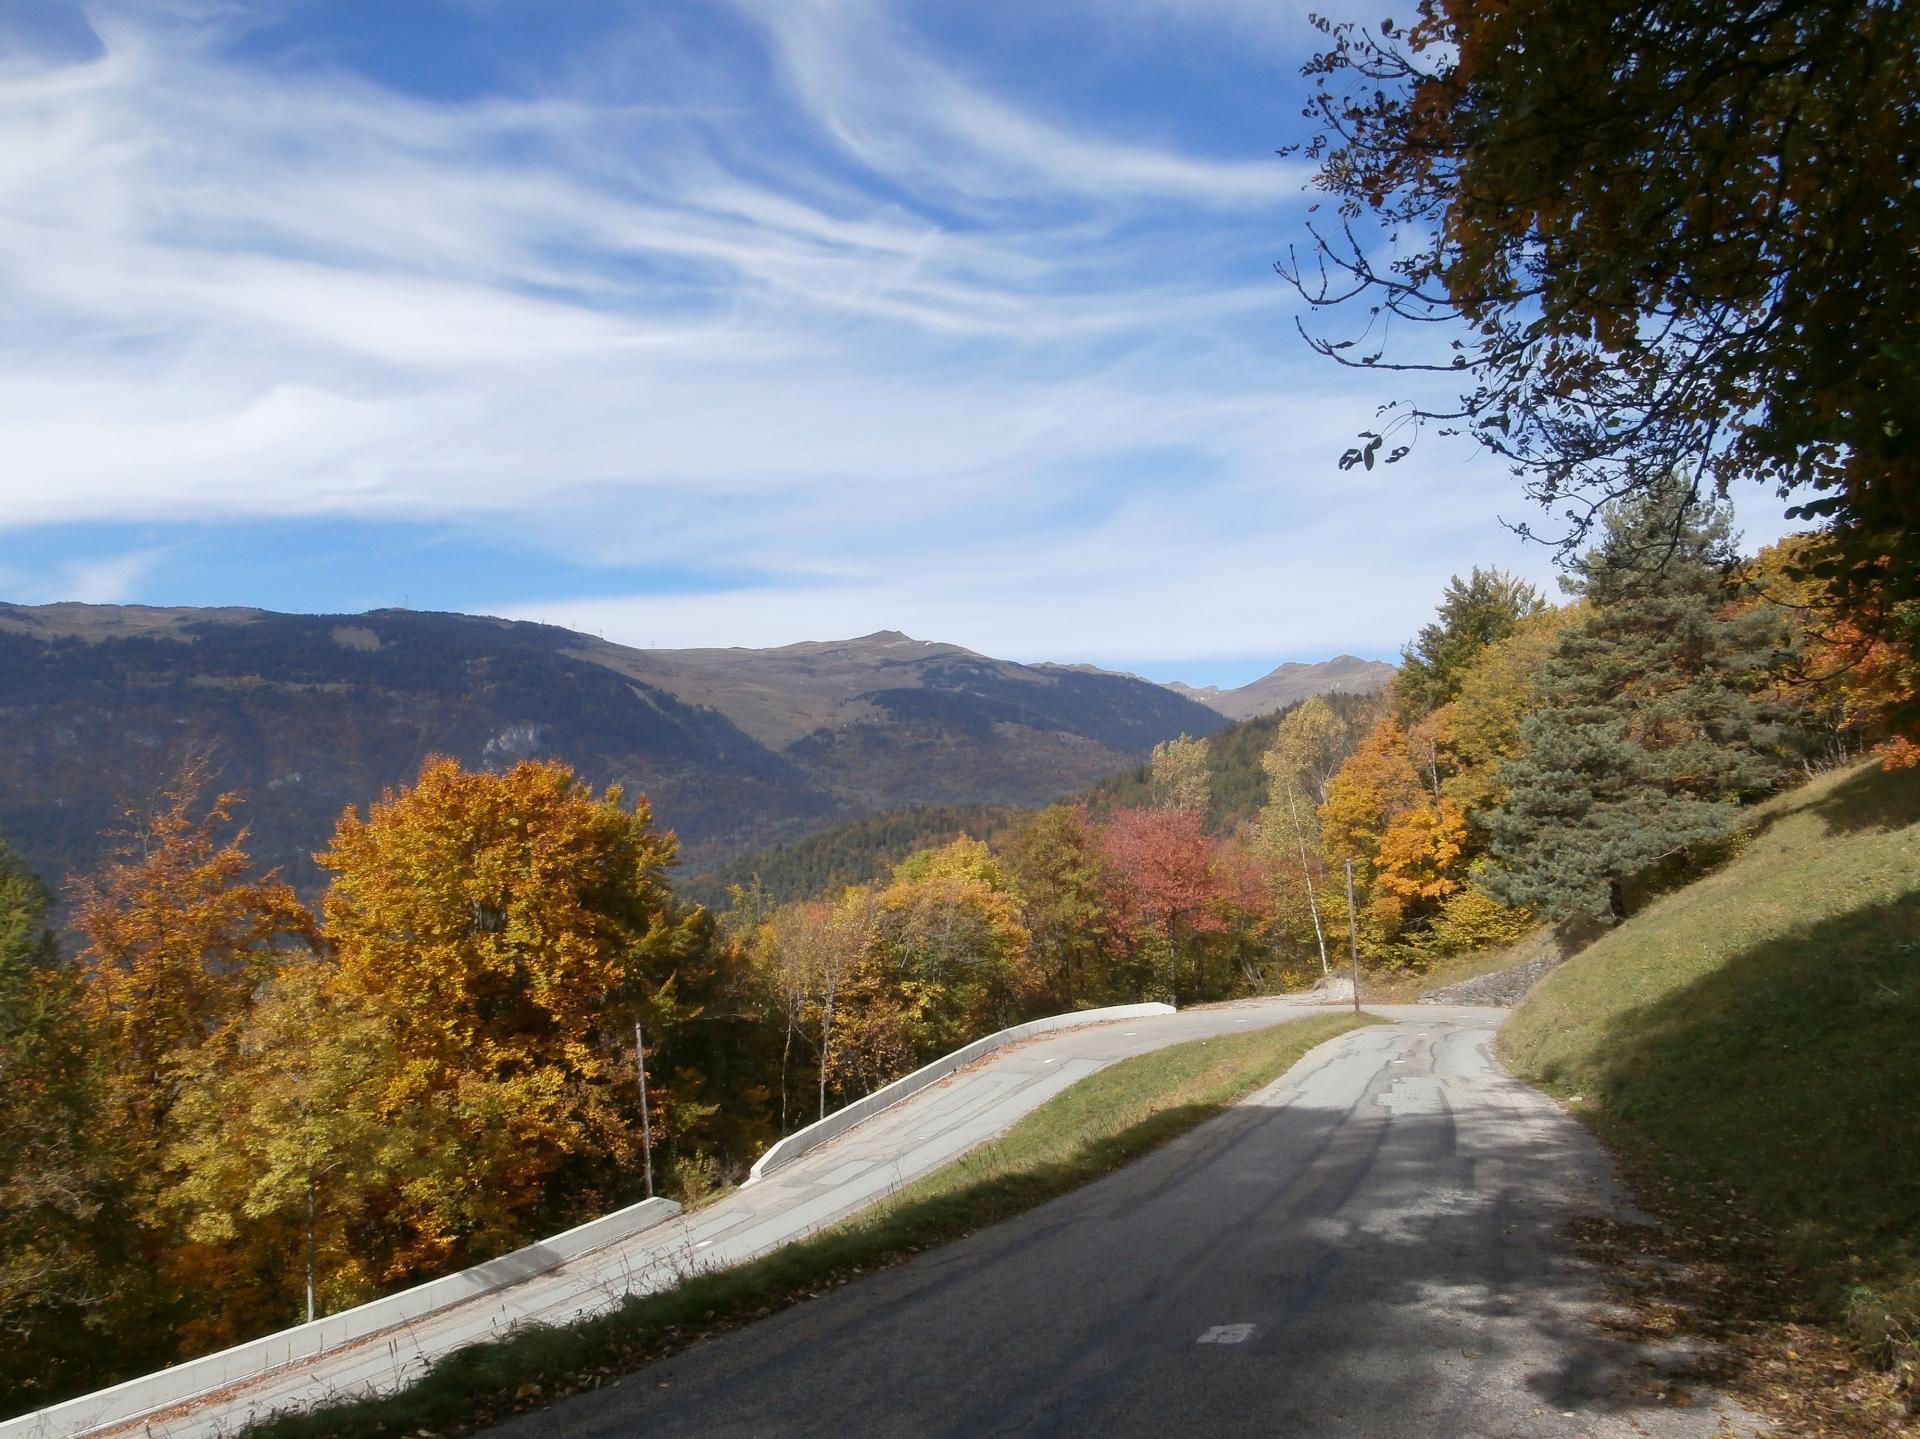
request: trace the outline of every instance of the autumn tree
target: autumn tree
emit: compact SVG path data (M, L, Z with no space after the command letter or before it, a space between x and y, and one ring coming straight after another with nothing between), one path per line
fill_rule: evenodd
M1153 748L1150 759L1150 785L1155 805L1162 808L1189 809L1205 815L1209 809L1212 774L1206 741L1183 735L1160 743Z
M1895 602L1876 614L1861 616L1859 606L1880 603L1875 597L1852 596L1838 602L1814 576L1832 554L1832 538L1818 531L1791 535L1764 549L1743 567L1747 607L1765 609L1779 616L1786 634L1785 655L1771 694L1790 708L1819 740L1824 759L1841 763L1875 747L1891 766L1914 763L1920 756L1914 740L1920 740L1920 601Z
M831 1075L851 1068L838 1052L846 1039L846 1010L858 973L868 960L874 939L875 895L871 886L848 887L833 901L821 899L798 901L776 907L756 932L752 956L782 1027L779 1096L781 1130L789 1128L788 1074L793 1063L796 1039L813 1050L818 1119L827 1114Z
M231 1055L200 1049L185 1065L186 1088L176 1108L166 1168L173 1177L159 1207L179 1220L188 1241L235 1252L261 1300L254 1306L230 1290L221 1308L232 1337L365 1300L376 1290L380 1270L365 1228L370 1209L400 1185L409 1155L432 1145L434 1136L410 1134L414 1114L387 1106L397 1064L389 1016L341 984L330 962L285 964L236 1029Z
M1575 564L1574 580L1589 606L1582 620L1565 630L1539 680L1540 705L1521 724L1522 757L1504 769L1510 796L1487 820L1496 864L1489 887L1508 903L1531 903L1556 916L1624 917L1626 881L1650 866L1723 835L1742 801L1766 792L1779 778L1786 734L1753 693L1766 684L1778 623L1763 613L1732 613L1726 581L1734 562L1728 513L1723 505L1697 505L1674 527L1675 494L1659 491L1607 509L1601 541Z
M1112 926L1106 912L1098 837L1085 804L1048 806L1012 831L1001 845L1000 860L1019 903L1022 922L1028 934L1033 965L1055 1008L1066 1010L1107 997L1106 958L1113 942Z
M82 938L83 1011L106 1053L105 1122L116 1131L116 1149L132 1174L151 1181L168 1138L165 1126L183 1083L179 1067L198 1047L215 1041L240 1020L290 948L306 948L315 934L312 917L277 872L256 876L245 848L246 830L231 828L240 797L228 791L201 806L208 775L203 767L189 765L145 811L130 812L106 867L72 882L73 926Z
M914 1056L923 1063L983 1033L1014 1023L1040 990L1019 905L999 863L985 843L963 837L939 849L920 852L897 865L876 902L872 953L889 979Z
M663 1029L673 1011L676 969L713 937L705 911L679 912L663 878L675 858L674 838L655 829L644 798L627 807L617 786L598 797L563 764L526 761L503 774L465 772L452 759L432 758L412 787L387 792L364 819L348 809L318 862L333 875L325 901L325 930L348 990L390 1016L398 1064L382 1104L390 1112L413 1112L434 1143L409 1170L400 1212L412 1236L394 1257L395 1272L498 1249L523 1236L555 1174L570 1163L634 1164L638 1151L632 1019L650 1010Z
M1523 619L1513 633L1483 649L1460 671L1456 695L1435 715L1440 740L1453 759L1453 773L1444 781L1444 790L1473 819L1497 807L1508 793L1502 767L1523 757L1522 723L1540 704L1539 682L1564 630L1585 616L1585 604L1579 602L1546 610Z
M0 840L0 1414L50 1403L100 1372L102 1340L94 1324L114 1286L97 1223L109 1186L110 1168L97 1131L100 1096L91 1035L82 1018L78 979L61 954L50 927L52 895Z
M1444 791L1432 718L1408 728L1386 714L1333 777L1319 815L1327 857L1339 865L1353 860L1356 867L1356 920L1368 950L1381 959L1393 958L1407 928L1419 928L1445 898L1461 888L1467 841L1466 815Z
M1633 7L1420 0L1410 28L1321 23L1330 47L1306 67L1317 88L1307 113L1320 132L1306 149L1338 214L1314 227L1312 250L1281 265L1312 303L1355 317L1347 336L1314 335L1320 352L1354 366L1438 370L1463 386L1457 405L1407 405L1349 455L1352 464L1399 457L1425 421L1464 431L1512 465L1533 497L1572 523L1560 540L1573 547L1610 499L1665 497L1673 521L1685 496L1758 480L1799 501L1789 514L1829 522L1834 548L1820 569L1842 591L1920 598L1920 537L1916 536L1920 379L1912 342L1920 285L1910 246L1920 224L1915 112L1920 105L1920 9L1891 0L1781 6L1669 0ZM1451 349L1434 352L1435 321L1452 334ZM1681 493L1665 487L1676 468L1688 479Z
M1513 634L1523 621L1545 609L1545 603L1533 585L1501 569L1473 567L1469 578L1451 577L1436 615L1402 651L1402 666L1393 684L1403 720L1411 721L1448 703L1459 691L1466 668L1483 650Z
M1101 835L1101 849L1114 880L1110 901L1117 915L1152 933L1164 947L1166 958L1166 991L1170 1003L1179 1004L1181 938L1221 930L1226 924L1218 909L1223 887L1199 813L1190 809L1120 810L1111 817Z

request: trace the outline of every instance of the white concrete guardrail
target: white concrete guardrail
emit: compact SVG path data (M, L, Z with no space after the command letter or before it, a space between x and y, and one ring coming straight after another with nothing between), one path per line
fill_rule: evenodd
M52 1439L139 1417L398 1326L448 1306L520 1282L588 1252L629 1237L679 1214L682 1206L671 1200L653 1197L498 1258L345 1311L269 1335L0 1423L0 1439Z
M775 1142L752 1167L747 1182L752 1183L887 1108L962 1069L989 1052L1027 1037L1087 1024L1174 1014L1173 1006L1155 1002L1086 1010L1045 1017L989 1034Z
M679 1214L679 1204L659 1198L644 1201L496 1259L343 1312L257 1339L0 1423L0 1439L60 1439L155 1413L421 1318L436 1311L539 1275L590 1251L621 1241ZM987 1035L776 1142L752 1167L749 1184L995 1050L1028 1037L1084 1025L1173 1014L1176 1010L1162 1002L1079 1011L1041 1018Z

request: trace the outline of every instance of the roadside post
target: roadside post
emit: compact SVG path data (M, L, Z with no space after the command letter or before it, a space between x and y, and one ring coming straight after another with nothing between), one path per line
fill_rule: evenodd
M647 1198L654 1198L653 1169L651 1159L651 1140L644 1042L641 1022L637 1017L634 1024L642 1129L645 1193Z

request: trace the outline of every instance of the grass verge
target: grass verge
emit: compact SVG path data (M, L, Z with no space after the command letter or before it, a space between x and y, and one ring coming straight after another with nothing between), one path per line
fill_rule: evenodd
M645 1363L1050 1200L1115 1169L1201 1123L1287 1071L1313 1047L1361 1025L1382 1022L1371 1016L1314 1016L1253 1031L1181 1044L1118 1062L1078 1082L1018 1122L1007 1134L911 1184L853 1219L738 1267L693 1276L669 1292L629 1298L608 1313L565 1327L530 1327L447 1355L406 1391L267 1419L244 1431L252 1439L358 1439L464 1433L575 1392L596 1388Z
M1749 1340L1756 1373L1773 1364L1772 1398L1807 1399L1838 1384L1835 1412L1852 1411L1859 1433L1906 1432L1905 1410L1920 1387L1920 908L1920 771L1884 775L1871 767L1830 774L1764 807L1724 868L1661 899L1546 977L1512 1017L1498 1047L1515 1073L1567 1099L1619 1154L1647 1204L1682 1232L1713 1279L1709 1322ZM1846 1369L1821 1336L1838 1337L1883 1372L1877 1390ZM1823 1374L1804 1363L1817 1350Z

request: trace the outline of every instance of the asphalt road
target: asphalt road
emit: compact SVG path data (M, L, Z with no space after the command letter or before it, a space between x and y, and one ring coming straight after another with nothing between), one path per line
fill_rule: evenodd
M138 1434L155 1439L205 1439L234 1433L255 1417L340 1396L390 1391L415 1379L435 1357L527 1322L561 1322L605 1309L630 1292L655 1292L700 1269L737 1263L839 1220L991 1137L1075 1081L1118 1059L1181 1041L1289 1021L1324 1010L1280 1001L1253 1001L1069 1030L1011 1046L898 1105L715 1204L574 1260L547 1273L158 1415L90 1431L95 1434Z
M1561 1226L1572 1215L1617 1210L1619 1200L1597 1146L1556 1105L1504 1075L1487 1051L1499 1011L1400 1011L1397 1024L1359 1031L1323 1048L1246 1104L1114 1176L1011 1221L493 1431L495 1439L774 1435L1263 1435L1326 1439L1450 1439L1454 1436L1700 1436L1754 1433L1753 1418L1707 1393L1683 1409L1648 1395L1650 1352L1615 1341L1592 1322L1604 1299L1595 1274L1569 1254Z

